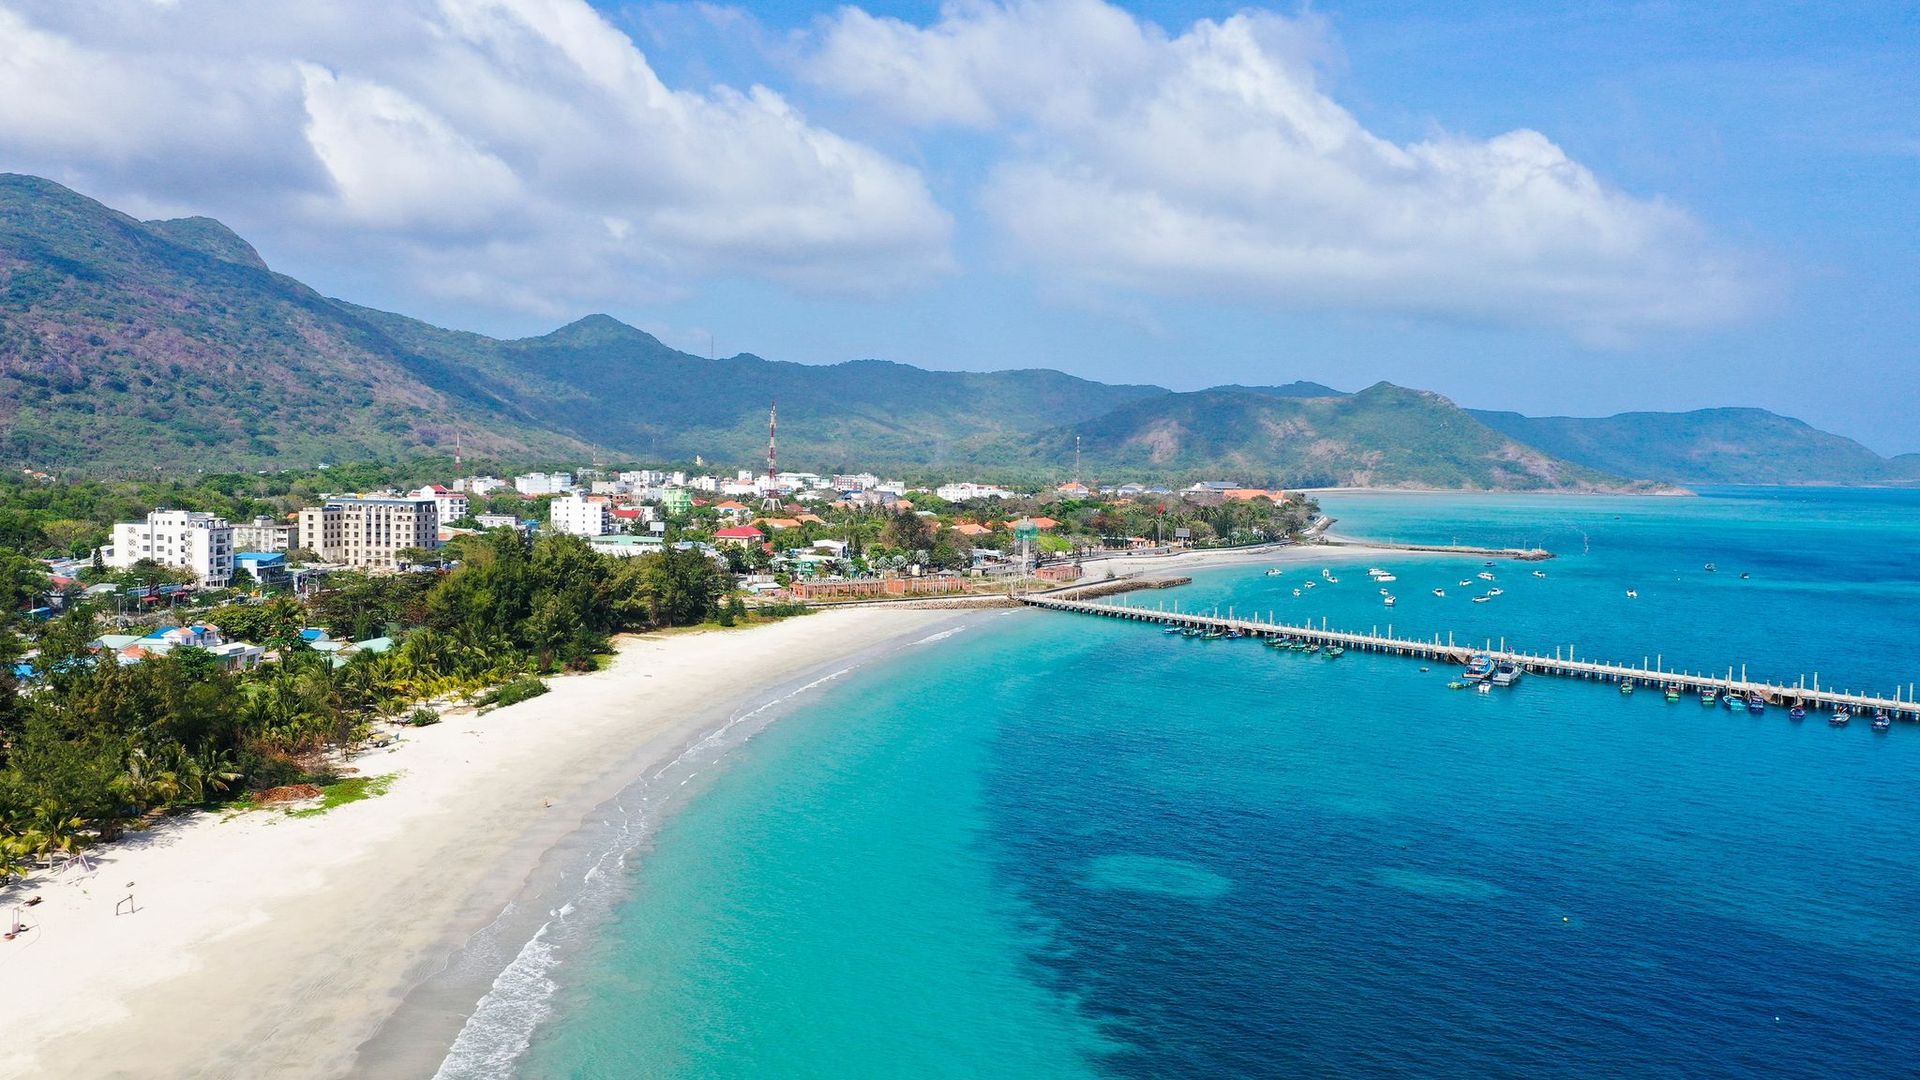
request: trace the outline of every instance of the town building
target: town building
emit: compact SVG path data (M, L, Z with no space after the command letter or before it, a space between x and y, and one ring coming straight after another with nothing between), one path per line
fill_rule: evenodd
M297 545L297 527L293 522L280 520L269 516L260 516L247 523L233 525L233 547L236 552L281 552L290 550Z
M111 546L100 552L104 565L127 570L143 560L192 573L200 585L224 588L232 578L234 549L233 528L227 521L212 514L164 509L150 512L144 521L115 524Z
M430 498L434 501L439 523L443 525L468 517L470 509L470 499L466 493L435 484L425 486L409 494L413 498Z
M303 509L299 515L299 545L324 561L362 567L392 568L398 565L397 553L409 549L431 549L439 547L439 517L434 498L341 496L329 498L322 506Z
M935 495L945 501L954 502L987 498L1001 499L1013 497L1013 492L1001 487L967 482L941 485L934 490Z
M752 526L738 526L716 530L714 545L745 547L758 544L764 541L764 533L759 529Z
M269 587L281 585L290 581L290 573L285 552L238 551L234 556L235 572L244 571L262 586Z
M512 483L516 491L525 496L539 496L560 494L571 490L574 485L574 477L568 473L548 473L536 472L515 476Z
M591 538L611 533L611 506L604 498L593 498L574 493L553 499L549 506L549 527L553 532Z
M511 514L493 513L484 513L476 516L475 520L482 530L489 530L499 528L509 528L525 531L525 524L516 516Z

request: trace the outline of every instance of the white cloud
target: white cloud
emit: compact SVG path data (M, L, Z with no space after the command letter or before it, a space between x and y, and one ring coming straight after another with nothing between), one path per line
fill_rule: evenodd
M580 0L336 0L327 4L262 5L252 0L194 0L137 6L94 0L0 0L0 168L46 173L114 203L214 214L303 259L397 263L407 288L544 313L567 313L585 304L671 295L708 274L773 280L799 291L874 292L922 281L947 269L950 222L913 168L812 124L778 94L763 88L694 92L666 87L634 44Z
M1043 271L1081 284L1184 295L1215 295L1288 308L1338 307L1512 323L1548 323L1600 340L1727 319L1747 304L1748 277L1680 208L1613 189L1537 131L1517 130L1487 140L1445 133L1405 145L1376 136L1318 86L1317 69L1330 50L1318 21L1249 11L1222 21L1199 21L1175 37L1100 0L969 0L946 4L938 21L927 28L846 8L825 22L802 73L814 83L910 125L962 127L999 133L1006 149L981 192L982 203L1016 250Z

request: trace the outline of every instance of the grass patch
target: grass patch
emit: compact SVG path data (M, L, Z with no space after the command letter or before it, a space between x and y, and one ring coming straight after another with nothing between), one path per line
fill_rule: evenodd
M314 817L340 806L386 794L399 774L386 774L373 777L356 776L340 779L324 786L322 799L317 806L287 811L290 817Z

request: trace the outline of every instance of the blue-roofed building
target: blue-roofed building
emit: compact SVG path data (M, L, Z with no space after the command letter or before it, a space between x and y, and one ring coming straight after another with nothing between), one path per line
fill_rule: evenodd
M287 583L291 579L285 552L242 552L234 555L235 572L244 570L263 586L275 586Z

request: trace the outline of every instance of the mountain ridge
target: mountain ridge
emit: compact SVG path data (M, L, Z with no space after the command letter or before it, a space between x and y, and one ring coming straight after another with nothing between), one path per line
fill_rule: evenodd
M1310 381L1177 392L1153 385L1108 384L1041 367L987 372L939 371L876 358L813 366L752 355L700 358L601 312L532 337L502 340L332 298L271 269L247 241L211 217L142 222L46 179L0 173L0 456L28 464L79 469L256 468L446 452L457 437L469 453L528 463L589 459L759 461L765 449L767 410L778 401L781 460L821 470L880 469L917 475L962 472L1046 479L1079 462L1098 471L1144 470L1159 479L1235 478L1264 482L1562 490L1645 490L1624 477L1672 481L1765 468L1768 451L1735 438L1756 430L1825 447L1824 468L1889 483L1920 476L1920 454L1883 460L1858 444L1771 413L1715 427L1692 414L1630 414L1594 421L1463 410L1441 395L1381 383L1351 394ZM1664 443L1666 456L1611 443Z

